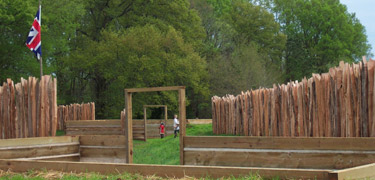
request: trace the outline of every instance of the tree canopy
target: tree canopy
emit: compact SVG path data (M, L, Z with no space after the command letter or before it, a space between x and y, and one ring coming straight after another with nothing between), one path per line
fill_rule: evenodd
M363 55L369 54L371 48L367 40L365 29L355 15L348 12L346 7L337 0L252 0L248 1L242 0L49 0L42 3L42 43L44 73L58 77L58 104L65 104L95 101L97 118L118 118L124 106L124 88L183 85L187 87L187 117L192 118L211 118L210 97L214 95L236 94L252 88L265 87L291 80L298 80L313 73L325 72L329 67L336 66L340 60L351 62L358 60ZM24 45L37 9L37 0L0 0L0 66L0 80L4 81L8 78L17 79L28 76L39 76L39 65L34 56ZM135 94L133 99L134 117L143 117L142 104L168 104L169 114L177 113L178 98L175 92L157 92L146 94ZM158 119L163 111L155 109L150 116Z

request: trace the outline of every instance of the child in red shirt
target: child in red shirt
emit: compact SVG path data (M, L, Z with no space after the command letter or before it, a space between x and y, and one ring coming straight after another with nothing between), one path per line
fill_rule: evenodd
M162 140L164 137L165 131L165 127L163 122L162 122L159 127L160 131L160 136Z

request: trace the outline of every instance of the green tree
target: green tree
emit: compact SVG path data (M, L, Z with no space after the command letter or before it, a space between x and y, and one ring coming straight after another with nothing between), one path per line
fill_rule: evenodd
M38 72L38 64L35 59L25 45L26 40L31 24L36 12L37 8L32 8L30 1L18 0L0 0L0 46L0 81L3 82L8 78L12 78L14 80L19 79L19 77L31 75Z
M296 0L292 1L286 0L272 0L271 8L277 17L278 22L281 24L283 33L287 34L287 42L285 54L285 71L287 81L292 80L297 80L301 79L305 76L309 76L313 73L321 73L326 72L330 67L338 65L339 61L343 60L347 62L352 62L359 59L364 55L369 54L370 46L368 43L364 28L354 14L348 13L346 6L341 4L339 0Z
M97 87L96 76L89 80L94 83L89 84L83 89L78 90L93 95L94 99L97 105L104 104L97 111L98 117L116 117L124 106L123 92L124 88L149 87L183 85L187 87L188 96L195 94L206 96L208 95L207 83L204 80L207 75L205 70L206 66L205 60L200 57L194 50L193 46L185 42L181 34L170 26L167 32L164 32L155 26L151 25L147 25L130 28L119 32L115 32L106 30L101 32L99 41L89 40L87 44L83 49L79 49L66 60L67 65L76 72L83 70L83 74L94 74L105 79L107 83ZM145 104L169 104L168 109L172 111L176 112L178 103L177 95L169 92L161 92L163 93L140 94L136 94L133 100L135 115L139 117L142 112L142 106Z
M272 14L264 8L242 0L225 1L209 0L205 1L191 0L191 6L198 11L207 35L205 40L204 53L209 65L210 85L211 95L239 94L242 91L261 86L266 87L270 86L274 83L282 81L281 60L286 38L284 34L280 33L280 29Z
M146 1L140 0L121 1L113 0L90 0L85 2L85 14L82 19L82 24L77 30L77 35L71 55L68 56L63 66L63 74L70 78L59 82L68 87L64 89L65 98L67 103L71 102L95 100L97 108L97 114L99 118L112 117L118 117L120 110L123 106L123 90L120 90L118 93L110 93L111 97L105 97L108 92L115 88L119 88L140 87L130 83L123 85L124 81L139 81L140 86L144 82L148 82L147 78L142 76L137 79L133 74L125 72L121 70L123 74L119 74L113 71L113 67L108 64L118 64L122 62L130 63L133 57L122 54L117 54L118 58L107 58L109 52L114 51L102 51L95 46L103 47L111 44L111 49L116 46L123 47L119 44L114 45L112 42L102 38L105 33L116 34L120 37L129 31L126 30L136 27L151 27L163 33L171 32L172 27L187 46L191 46L193 53L201 51L202 41L205 36L204 31L199 17L195 11L189 8L189 3L185 0L150 0ZM200 93L206 91L197 89L198 85L187 87L195 89L187 92L191 104L196 104L201 101L203 94L207 100L209 99L206 93ZM162 83L154 79L149 82L159 82L160 85L174 85L178 84L183 85L180 81L175 81ZM170 49L167 48L158 50L167 54L172 53ZM173 74L159 75L161 76L173 79ZM182 72L190 74L189 69L178 69ZM156 66L156 62L163 63L155 60L147 62ZM107 114L107 110L116 110L116 112ZM150 84L146 83L142 87L150 87L153 83ZM146 46L148 39L144 39L144 44L139 44ZM125 67L133 67L137 64L129 64ZM199 109L193 108L191 109L195 114ZM164 56L159 56L160 60L163 60ZM89 57L88 62L82 60ZM154 72L147 75L150 76L156 74ZM120 81L121 77L127 77L122 81ZM110 98L115 99L115 101L109 101ZM95 53L95 57L89 56ZM199 94L193 97L193 93ZM96 52L90 51L95 48ZM112 94L116 94L119 96L112 96ZM126 75L132 76L129 79ZM195 76L193 72L190 76ZM138 49L131 49L135 51ZM202 87L207 86L203 84Z

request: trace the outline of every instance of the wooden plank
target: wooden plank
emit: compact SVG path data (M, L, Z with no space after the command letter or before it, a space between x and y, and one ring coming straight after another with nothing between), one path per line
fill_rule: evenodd
M158 87L142 88L135 88L125 89L125 91L129 92L127 93L140 92L146 92L163 91L171 91L175 90L177 91L183 89L185 89L185 86L170 86L168 87Z
M123 134L121 129L105 130L100 130L100 132L97 131L99 130L93 130L87 129L89 130L68 130L66 131L66 135L121 135Z
M52 144L42 145L22 146L8 147L4 147L0 148L0 158L3 159L26 158L37 157L43 156L60 155L65 154L78 153L80 148L79 149L79 144L78 142L74 142L72 143L68 143Z
M154 107L152 108L164 107L164 108L168 106L166 105L143 105L144 109L146 107Z
M41 137L29 138L11 139L0 140L0 149L1 147L16 146L20 146L37 145L63 143L74 142L78 142L78 137L66 136L60 136L58 137Z
M186 166L160 165L119 164L107 163L68 162L59 162L37 161L11 160L0 160L0 169L6 171L10 169L14 172L26 172L31 169L36 170L52 170L66 172L74 172L78 173L85 172L95 172L103 174L114 174L127 172L128 173L137 173L146 176L154 176L152 175L168 178L182 178L186 177L205 178L208 176L212 178L231 177L235 177L246 176L250 174L256 174L264 178L271 178L278 177L282 179L327 179L328 177L329 170L292 169L280 168L247 168L225 167Z
M20 158L17 160L36 160L53 161L64 161L73 162L71 161L79 162L80 160L80 154L78 153L75 153L71 154L58 155L46 156L37 157L27 158Z
M371 145L375 143L375 138L309 138L300 137L296 138L274 137L219 137L211 136L213 137L199 136L192 137L187 136L189 137L185 137L185 148L227 148L262 149L299 149L322 150L365 150L369 151L371 150L375 150L374 146Z
M80 156L84 158L85 157L93 157L97 158L106 157L112 158L125 159L126 157L126 148L113 148L106 146L108 148L100 148L100 146L96 147L98 148L87 148L81 147L80 150Z
M279 152L267 151L251 152L221 151L185 151L185 164L188 165L220 166L229 166L252 167L286 168L300 168L323 169L341 169L348 168L375 162L375 154L342 153L325 153L305 152L301 153L297 152Z
M337 170L329 173L329 179L345 180L346 179L370 179L374 177L375 177L375 163L371 163L373 164L369 164L361 166L345 169L341 170Z
M179 108L180 126L180 133L179 138L180 142L180 165L184 165L184 150L183 152L184 144L184 139L186 135L186 108L185 91L185 87L178 89Z
M3 103L4 105L3 100L3 88L4 87L0 86L0 139L3 139L4 138L3 134L4 130L3 113Z
M132 93L126 90L125 91L125 108L126 112L125 119L124 125L125 123L125 134L127 147L126 150L126 163L132 164L133 160L133 146L132 121Z
M66 122L66 126L74 126L83 125L81 126L88 125L100 125L98 126L105 125L103 126L110 125L121 125L121 121L119 120L83 120L79 121L68 121Z
M146 126L147 122L146 119L147 121L147 117L146 108L144 108L144 115L145 113L144 120L144 129L143 127L144 135L144 141L147 141L147 124Z

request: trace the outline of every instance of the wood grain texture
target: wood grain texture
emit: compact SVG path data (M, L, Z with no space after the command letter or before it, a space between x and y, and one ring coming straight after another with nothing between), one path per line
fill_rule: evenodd
M375 177L375 165L373 162L372 164L362 165L364 166L359 166L342 170L338 170L334 171L329 174L329 179L345 180L352 179L370 179L374 177Z
M223 137L211 136L213 137L205 136L188 136L184 138L185 142L185 147L194 148L230 148L265 149L300 149L323 150L366 150L370 151L375 150L374 146L371 145L375 143L375 138L304 138L300 137L296 138L270 137Z
M103 174L110 174L127 172L128 173L138 173L145 176L149 176L154 175L169 178L182 178L186 176L200 178L204 178L208 176L213 178L228 177L233 177L245 176L251 174L257 174L264 178L273 178L277 176L281 179L328 179L328 174L332 171L326 170L293 169L279 168L247 168L225 167L215 167L193 166L181 166L159 165L148 165L126 164L117 164L74 162L59 162L37 161L9 160L0 160L0 169L6 171L10 169L14 172L26 172L31 169L37 170L41 169L54 170L66 172L74 172L78 173L83 172L97 172Z

